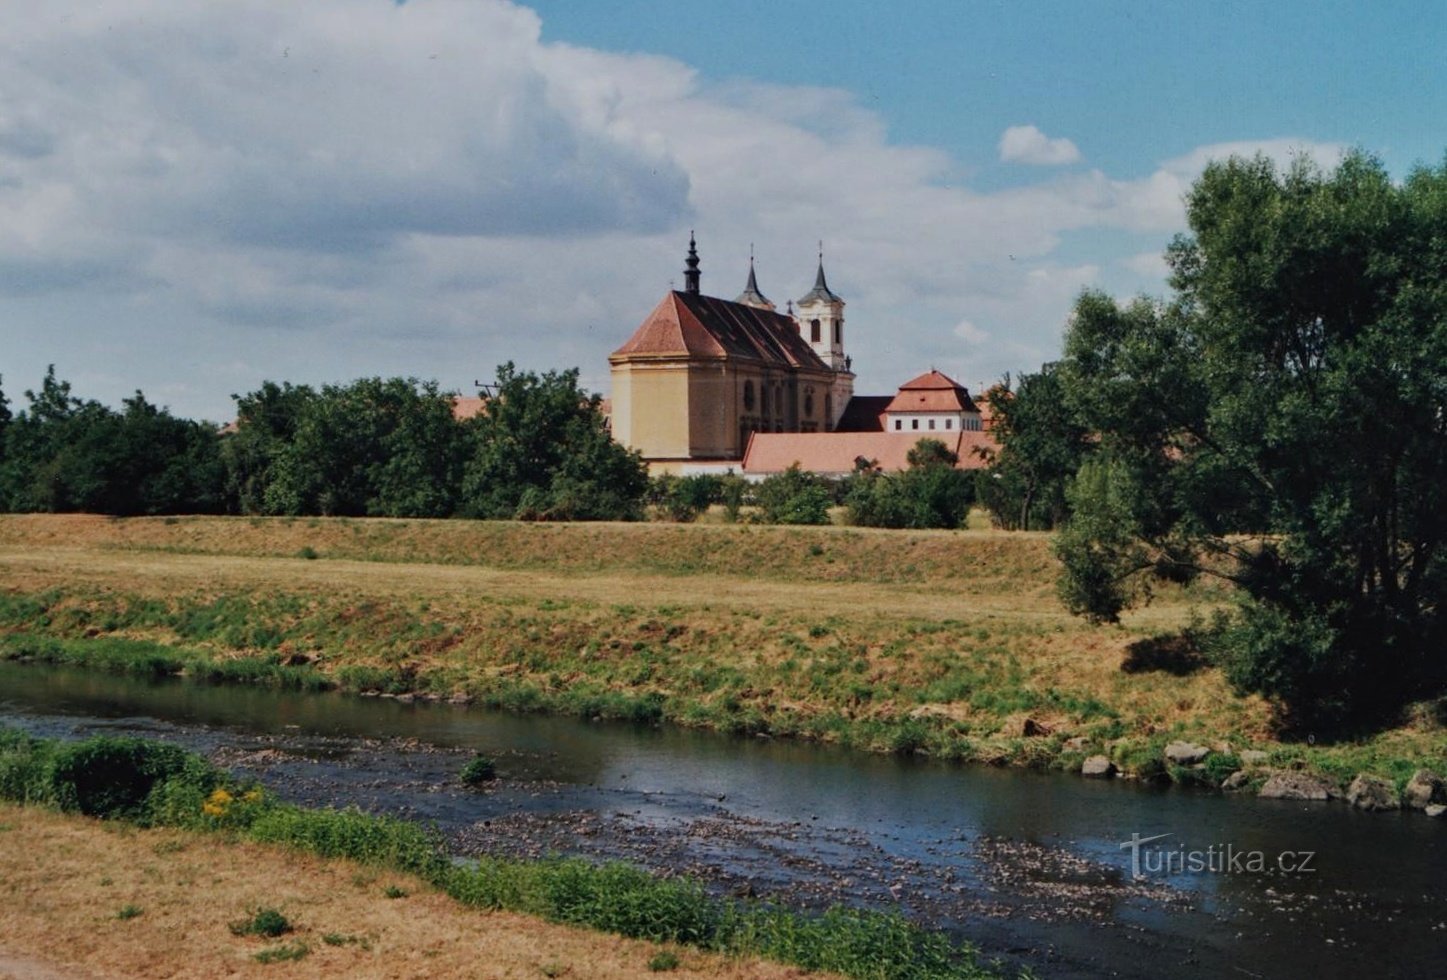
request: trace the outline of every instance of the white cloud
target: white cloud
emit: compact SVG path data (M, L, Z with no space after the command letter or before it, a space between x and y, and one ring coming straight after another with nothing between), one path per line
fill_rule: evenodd
M953 334L972 345L981 345L991 340L991 334L977 326L967 318L954 325Z
M706 292L730 298L743 288L750 242L755 243L761 288L779 304L808 290L821 237L831 286L848 300L849 341L862 391L886 392L931 364L976 381L1056 357L1062 322L1076 294L1184 227L1183 195L1209 155L1278 143L1209 146L1130 180L1092 169L986 194L958 181L961 164L935 148L890 144L884 120L846 91L739 80L710 86L678 60L542 43L536 14L500 0L315 0L296 6L261 0L97 0L86 5L5 5L0 11L0 366L12 393L37 381L50 360L86 396L115 401L137 387L169 394L179 412L223 419L231 394L270 379L316 382L376 374L414 374L464 389L508 358L532 368L576 366L596 385L606 381L606 359L680 275L688 228L698 228ZM1099 256L1061 258L1062 240L1111 231Z
M1127 257L1120 260L1120 264L1125 268L1143 278L1163 281L1169 273L1169 268L1165 260L1163 252L1158 250L1138 253Z
M1008 127L1002 135L999 144L1000 159L1005 162L1016 162L1037 165L1057 166L1078 162L1081 158L1080 152L1075 144L1067 138L1050 138L1033 124Z

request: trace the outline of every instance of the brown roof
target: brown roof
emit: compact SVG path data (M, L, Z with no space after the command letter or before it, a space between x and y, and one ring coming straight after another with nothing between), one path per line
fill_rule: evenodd
M792 318L775 312L700 294L672 291L653 310L625 344L614 352L609 358L687 356L711 358L738 358L755 360L779 367L809 369L824 372L830 370L801 336Z
M938 371L932 370L905 383L884 411L889 412L978 412L977 407L964 386Z
M472 418L481 414L486 403L486 399L479 397L472 397L454 396L452 403L452 413L454 418L460 421Z
M760 475L781 472L797 463L802 470L828 475L852 473L858 458L874 461L883 471L900 471L908 468L907 453L923 438L936 438L959 457L958 469L979 469L987 465L976 449L994 449L994 441L987 433L972 431L940 433L896 432L769 433L758 432L752 435L742 465L745 474Z
M883 431L883 414L893 397L888 395L880 396L864 396L856 395L851 397L834 431L839 432L874 432Z

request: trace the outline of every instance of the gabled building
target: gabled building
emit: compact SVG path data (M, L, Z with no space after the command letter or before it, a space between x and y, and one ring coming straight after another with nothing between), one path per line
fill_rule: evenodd
M827 288L821 256L814 289L799 301L799 312L780 314L759 288L752 260L745 290L733 301L702 295L700 264L695 241L690 237L683 291L670 291L622 346L609 356L612 385L612 433L620 443L640 451L654 472L694 472L738 467L753 433L818 433L832 431L852 395L854 377L843 344L843 301Z
M965 387L934 369L903 384L893 397L854 396L839 427L834 432L816 436L758 433L750 440L741 471L751 478L760 478L781 472L793 465L820 475L843 476L864 465L887 472L907 469L908 452L922 439L937 439L958 457L957 468L974 469L984 466L995 441L983 428L981 412Z
M934 369L904 383L883 411L883 429L890 432L928 432L983 431L981 412L965 387Z

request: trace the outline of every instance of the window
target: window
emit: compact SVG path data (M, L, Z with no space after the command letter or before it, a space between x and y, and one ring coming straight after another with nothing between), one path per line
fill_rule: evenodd
M770 402L768 388L767 384L760 384L760 410L762 415L768 415Z
M894 420L894 430L902 430L902 420L898 419Z
M746 411L752 411L755 402L753 382L750 379L744 382L743 397L743 404Z
M810 321L811 331L811 342L816 343L820 342L821 338L821 321L816 318Z
M833 328L833 342L834 346L842 346L842 322L836 321Z
M945 419L945 429L948 430L952 429L953 419Z
M814 402L812 393L810 393L805 395L804 406L804 415L807 417L812 417L813 415Z
M928 429L933 431L936 427L936 420L930 419L928 422Z
M912 429L917 430L919 429L919 419L911 419L911 425Z

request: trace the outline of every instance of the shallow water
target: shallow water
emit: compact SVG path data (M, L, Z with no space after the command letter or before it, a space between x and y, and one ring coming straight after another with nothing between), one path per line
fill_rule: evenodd
M350 804L436 823L459 853L578 853L700 875L721 891L767 896L810 907L838 901L900 910L925 924L960 932L985 949L1053 976L1420 976L1440 974L1447 926L1447 824L1413 813L1365 815L1338 804L1269 801L1048 774L872 756L808 744L500 713L451 705L134 679L26 665L0 664L0 722L51 736L78 737L99 732L137 734L185 744L240 772L256 775L288 799L311 804ZM460 788L455 775L471 752L496 757L502 779L481 794ZM1286 851L1295 865L1311 852L1310 872L1251 871L1252 851L1272 863ZM1121 841L1169 833L1147 854L1138 879ZM1223 870L1191 870L1185 850ZM1228 845L1238 855L1239 871L1220 853Z

